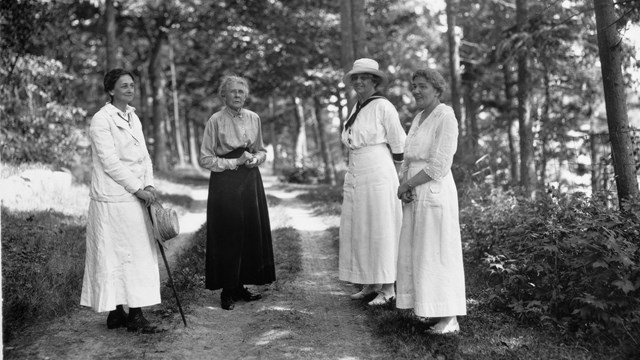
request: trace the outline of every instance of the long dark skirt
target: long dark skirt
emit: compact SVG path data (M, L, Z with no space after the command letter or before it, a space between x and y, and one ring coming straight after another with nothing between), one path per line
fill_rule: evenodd
M235 289L244 284L262 285L275 281L275 271L269 215L262 179L259 169L242 166L235 170L228 170L221 172L211 172L207 208L206 285L206 289L215 290L222 288ZM229 157L239 157L242 151L234 151Z

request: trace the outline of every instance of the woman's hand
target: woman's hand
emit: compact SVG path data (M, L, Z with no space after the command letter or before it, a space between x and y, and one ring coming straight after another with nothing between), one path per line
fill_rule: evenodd
M401 195L412 190L412 188L405 182L398 187L397 194L398 198L401 199Z
M151 191L141 189L134 193L137 197L145 202L145 206L148 207L154 202L158 199L155 193Z
M404 203L409 203L415 200L415 197L412 190L409 190L399 195L399 199Z
M244 151L242 155L238 158L238 165L245 165L254 158L254 155L246 151Z
M256 154L252 156L254 157L245 164L248 168L253 168L258 166L261 164L261 160L260 156Z

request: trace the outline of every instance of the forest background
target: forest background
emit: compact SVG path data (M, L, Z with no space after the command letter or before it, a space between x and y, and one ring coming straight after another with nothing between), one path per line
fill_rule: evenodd
M488 0L484 1L370 0L258 0L200 1L192 0L70 1L2 0L0 7L0 105L2 161L6 164L40 163L71 173L78 184L89 182L90 154L87 130L91 117L107 100L101 81L107 68L123 67L135 73L137 88L134 104L141 119L156 172L168 174L179 168L196 167L204 123L223 104L216 94L221 77L229 72L244 76L252 83L247 107L262 116L264 140L269 147L269 167L286 181L340 186L345 168L345 150L339 140L340 129L355 99L341 79L356 58L369 57L378 61L391 80L384 93L394 104L407 127L416 111L409 85L411 72L422 67L438 68L451 85L443 100L455 109L461 130L454 170L460 194L465 256L488 273L488 291L492 307L506 310L524 321L547 323L578 335L601 334L602 341L634 346L640 341L640 221L638 217L638 170L640 166L640 2L632 1Z

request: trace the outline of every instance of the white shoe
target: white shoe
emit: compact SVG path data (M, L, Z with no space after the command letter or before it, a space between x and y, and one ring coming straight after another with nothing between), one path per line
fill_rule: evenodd
M368 305L373 306L378 306L385 305L391 302L395 297L394 295L388 295L381 291L379 291L377 297L368 303Z
M376 286L374 285L365 285L360 292L350 295L351 300L359 300L363 299L369 295L377 292Z
M450 317L443 318L436 324L428 329L427 331L432 334L446 334L459 332L460 328L456 316Z

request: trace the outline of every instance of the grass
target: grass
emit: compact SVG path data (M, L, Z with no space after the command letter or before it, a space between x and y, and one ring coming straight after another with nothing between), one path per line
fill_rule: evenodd
M19 331L37 322L66 314L76 308L75 304L79 303L84 267L85 245L85 218L81 216L68 216L52 210L44 211L14 212L2 207L2 290L4 298L3 311L3 341L8 341Z

